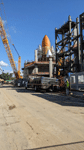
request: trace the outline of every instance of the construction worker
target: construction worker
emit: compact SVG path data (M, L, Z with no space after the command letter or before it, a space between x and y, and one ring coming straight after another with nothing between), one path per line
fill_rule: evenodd
M67 78L66 81L66 95L69 95L69 82Z

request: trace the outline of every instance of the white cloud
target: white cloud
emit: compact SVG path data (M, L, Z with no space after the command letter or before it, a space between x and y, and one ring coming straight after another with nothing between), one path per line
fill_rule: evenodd
M2 61L0 61L0 66L4 66L5 67L10 66L8 64Z
M13 73L13 71L8 70L4 70L4 73Z
M13 71L10 71L10 73L13 73Z
M12 73L13 75L12 74L13 78L15 76L13 72L13 71L8 70L4 70L4 73L10 73L8 74Z

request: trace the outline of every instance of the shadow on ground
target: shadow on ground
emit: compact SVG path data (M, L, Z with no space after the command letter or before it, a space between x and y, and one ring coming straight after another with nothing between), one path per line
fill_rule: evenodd
M15 90L18 92L23 93L34 93L34 90L30 89L25 89L25 87L16 87L12 85L3 85L2 89L3 88L7 88L7 90ZM11 88L12 89L10 89L10 88Z
M23 87L19 87L9 86L4 85L6 86L3 86L3 88L7 88L7 90L15 90L18 92L23 93L28 93L32 94L32 95L37 97L37 96L42 98L48 101L56 103L63 106L71 106L84 107L84 99L80 98L76 98L71 96L66 96L60 92L61 93L55 92L50 92L46 93L36 92L32 89L26 89ZM11 89L9 88L11 87Z
M40 97L45 99L51 102L53 102L59 104L63 106L73 106L84 107L84 100L79 98L75 98L71 96L67 96L59 94L54 93L56 94L50 93L52 94L48 93L36 93L32 94L32 95Z
M23 149L26 150L38 150L51 148L51 150L54 146L55 148L58 147L68 146L71 145L80 144L84 143L84 141L80 141L78 142L67 143L56 145L54 145L42 147L30 149ZM66 149L66 148L65 147L65 149Z
M8 84L4 84L4 86L3 84L1 88L11 88L13 86L9 84L8 86Z

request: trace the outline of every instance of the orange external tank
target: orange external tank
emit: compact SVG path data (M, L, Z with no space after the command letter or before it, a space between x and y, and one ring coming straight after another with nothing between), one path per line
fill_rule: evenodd
M50 49L50 41L47 35L45 35L42 41L42 49L43 55L46 55L48 50Z

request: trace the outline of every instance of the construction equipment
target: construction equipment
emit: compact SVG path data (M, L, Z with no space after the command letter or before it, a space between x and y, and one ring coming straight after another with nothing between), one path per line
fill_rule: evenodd
M1 88L4 82L4 79L1 79L0 77L0 86ZM3 71L1 67L0 69L2 72L3 74Z
M55 32L55 38L56 56L56 77L59 78L60 82L59 81L60 85L58 86L63 87L64 83L62 82L67 80L64 80L65 77L70 79L70 88L72 90L76 90L81 91L79 90L84 90L84 11L80 16L79 18L77 17L75 22L72 21L71 16L68 17L68 21L64 24L58 29L56 27ZM71 74L70 77L68 76L69 72ZM80 17L80 21L79 19ZM80 25L80 29L79 27ZM59 38L60 36L60 40Z
M40 90L47 90L52 89L50 90L55 90L56 87L57 89L58 84L58 80L56 78L42 77L36 77L30 76L28 79L28 80L25 85L25 89L30 88L28 87L34 88L35 91Z
M15 75L16 79L22 78L22 76L20 74L20 66L21 62L21 58L19 55L18 62L18 72L17 70L13 56L11 52L11 51L8 40L6 34L3 23L1 17L0 18L0 35L5 48L7 54L12 68Z
M21 57L18 52L14 44L12 44L14 48L18 55L18 74L21 79L22 77L21 75L20 77L20 73L21 63Z

